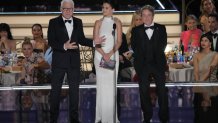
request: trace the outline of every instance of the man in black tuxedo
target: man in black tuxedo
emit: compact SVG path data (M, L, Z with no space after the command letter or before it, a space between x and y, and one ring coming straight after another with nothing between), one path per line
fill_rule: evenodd
M214 51L218 52L218 14L210 14L208 18L210 30L211 31L207 33L210 34L212 36L213 40L213 45Z
M132 32L131 43L134 54L133 53L134 61L134 65L136 72L139 77L140 82L139 83L139 90L140 94L141 106L143 112L144 118L144 123L150 123L150 119L152 118L152 105L149 93L150 82L149 81L149 76L151 75L154 77L157 88L158 101L159 105L159 117L161 122L163 123L167 123L169 119L168 98L167 93L167 89L165 86L165 78L166 60L164 52L165 48L167 44L167 35L165 26L153 22L154 14L154 9L153 7L149 5L145 5L142 9L141 15L142 17L143 24L133 28Z
M48 42L51 47L53 51L52 60L52 78L50 98L50 119L51 119L50 123L57 123L59 113L60 97L61 89L65 73L67 73L67 77L69 86L69 100L70 106L69 111L70 115L70 123L79 123L78 108L79 101L79 97L80 65L80 57L79 44L88 46L93 47L93 41L85 38L83 30L82 20L77 18L73 17L74 7L74 2L71 0L62 0L60 10L63 13L58 17L54 18L49 21L48 32Z

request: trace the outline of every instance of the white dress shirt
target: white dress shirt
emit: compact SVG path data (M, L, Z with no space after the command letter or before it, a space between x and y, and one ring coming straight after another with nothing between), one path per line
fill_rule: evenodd
M66 21L65 26L67 30L69 39L71 39L71 37L73 30L73 18L71 17L70 19L66 19L63 17L62 17L64 22L66 20L71 20L72 22L71 23L67 22Z
M69 39L70 41L71 37L73 30L73 18L71 17L70 19L66 19L67 18L62 17L65 24L66 30L67 28L67 32L68 34ZM71 20L71 23L66 22L66 24L65 21L66 20ZM62 47L66 50L67 50L65 47L65 46Z
M150 29L145 30L145 32L147 35L149 39L150 40L153 34L153 31L155 30L148 28ZM153 23L149 26L145 24L143 25L146 27L154 26L154 22L151 22Z

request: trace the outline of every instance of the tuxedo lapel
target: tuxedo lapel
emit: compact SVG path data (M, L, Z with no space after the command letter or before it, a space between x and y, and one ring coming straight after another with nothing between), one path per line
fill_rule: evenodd
M145 31L144 25L143 24L140 28L140 31L138 31L142 34L140 34L142 38L140 39L143 39L139 41L142 42L139 44L141 44L140 48L141 46L144 50L144 46L145 46L147 41L149 41L149 39Z
M153 33L151 37L152 40L152 37L155 42L158 40L158 28L156 24L154 22L154 28Z
M216 47L215 47L214 51L218 52L218 39L217 37L216 43Z
M71 35L71 39L72 41L76 41L75 38L76 34L75 36L77 29L78 25L76 20L73 18L73 30Z
M59 16L58 21L60 28L59 27L60 31L59 32L63 34L63 38L66 38L64 39L69 40L68 33L64 22L62 16Z

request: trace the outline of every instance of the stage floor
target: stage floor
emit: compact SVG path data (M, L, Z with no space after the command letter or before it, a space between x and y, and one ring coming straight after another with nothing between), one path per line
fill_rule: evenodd
M9 93L16 93L16 98L12 99L16 102L15 106L7 109L2 102L6 103L5 102L6 97L3 97L2 92L7 93L4 91L0 91L1 95L0 110L0 122L3 123L41 123L44 121L48 120L49 116L49 104L37 103L36 93L30 90L26 91L6 91ZM194 114L192 101L193 99L193 94L190 87L168 87L169 102L170 112L170 123L193 123ZM119 118L121 123L141 123L143 119L142 118L138 88L118 88L118 106ZM80 88L80 102L79 109L80 119L82 123L94 123L95 115L95 108L96 92L95 88ZM68 98L64 92L60 108L59 123L68 123ZM153 102L153 114L152 123L159 123L158 112L158 107L157 100L155 96L154 89L151 89L152 96ZM26 108L22 107L19 102L29 103L24 100L24 96L26 93L30 93L32 99L33 99L32 104L30 108ZM23 94L21 99L19 94ZM13 105L13 101L9 102L12 103L11 106ZM44 96L45 100L48 97ZM46 95L46 90L45 93Z

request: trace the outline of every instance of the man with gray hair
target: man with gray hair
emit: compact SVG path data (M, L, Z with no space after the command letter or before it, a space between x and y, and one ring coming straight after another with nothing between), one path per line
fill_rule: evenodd
M154 16L154 9L151 5L147 5L142 8L142 9L141 13L143 24L133 28L132 30L131 45L134 52L133 57L134 55L134 67L139 78L139 90L140 94L141 106L143 112L144 118L144 122L142 123L150 123L150 119L152 118L152 105L149 93L149 89L150 85L149 77L152 76L155 80L156 85L157 87L157 91L159 107L159 115L161 123L167 123L169 119L168 102L167 91L165 85L165 78L166 60L164 52L165 48L167 44L167 36L166 29L164 25L158 24L153 22Z
M93 41L89 39L85 38L83 30L82 20L77 18L73 17L74 7L74 2L71 0L62 0L60 10L62 14L59 16L50 20L48 28L48 42L51 47L53 51L52 60L52 77L50 97L50 123L57 123L57 121L59 114L60 97L61 89L65 73L67 74L67 76L69 87L69 111L70 123L79 123L79 115L78 111L79 99L79 92L80 70L80 55L79 44L92 47L93 45Z

